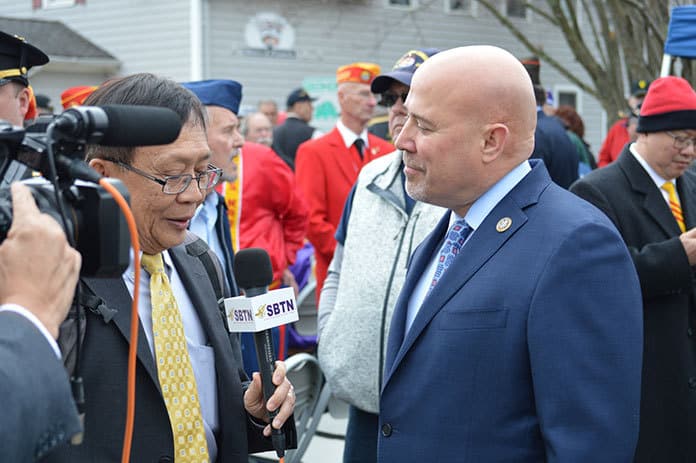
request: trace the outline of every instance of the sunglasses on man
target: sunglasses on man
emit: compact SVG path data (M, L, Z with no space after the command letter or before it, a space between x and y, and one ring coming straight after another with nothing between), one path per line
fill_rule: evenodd
M389 108L396 104L397 100L400 99L404 104L408 95L408 91L403 92L399 93L387 91L383 93L382 92L380 100L378 103L381 106Z

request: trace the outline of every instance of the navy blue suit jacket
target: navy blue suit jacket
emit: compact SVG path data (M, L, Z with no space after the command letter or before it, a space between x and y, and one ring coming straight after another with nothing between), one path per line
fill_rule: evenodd
M0 460L10 462L31 462L40 459L78 432L81 428L64 366L41 333L30 321L18 314L9 311L0 313L0 397L4 398L0 420Z
M545 115L540 109L537 113L537 124L535 132L535 146L531 157L542 159L552 180L562 187L568 189L573 182L578 179L579 156L575 146L567 134L564 127L558 118Z
M614 226L598 209L552 183L542 163L530 160L533 170L496 205L425 299L405 339L404 328L408 301L421 275L440 246L449 223L446 215L415 252L392 319L380 405L379 462L423 462L631 462L638 436L642 341L642 312L640 287L629 253ZM512 220L509 228L499 231L495 227L503 217Z

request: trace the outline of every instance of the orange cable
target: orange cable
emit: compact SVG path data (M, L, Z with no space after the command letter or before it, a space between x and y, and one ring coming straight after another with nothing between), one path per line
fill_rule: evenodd
M134 423L135 397L135 376L137 345L139 321L138 316L138 303L140 276L140 253L139 242L135 220L127 202L116 188L103 177L98 183L112 195L124 214L129 229L134 256L134 266L135 270L130 335L127 375L127 404L121 463L129 463L130 457Z

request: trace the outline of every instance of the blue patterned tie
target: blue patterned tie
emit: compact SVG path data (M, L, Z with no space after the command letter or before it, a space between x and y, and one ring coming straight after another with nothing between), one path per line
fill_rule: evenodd
M445 271L451 264L459 253L471 230L471 229L463 218L455 221L446 234L445 241L440 251L437 264L436 270L430 286L430 291L438 283Z

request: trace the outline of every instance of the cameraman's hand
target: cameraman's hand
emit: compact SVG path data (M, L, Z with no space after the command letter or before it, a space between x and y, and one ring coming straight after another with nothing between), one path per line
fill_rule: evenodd
M49 215L40 212L28 187L15 182L11 186L13 206L13 216L12 225L5 240L0 246L0 304L11 303L20 305L33 313L45 326L52 335L57 339L61 322L65 319L72 301L81 265L81 255L68 245L63 228Z

